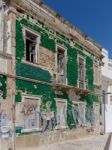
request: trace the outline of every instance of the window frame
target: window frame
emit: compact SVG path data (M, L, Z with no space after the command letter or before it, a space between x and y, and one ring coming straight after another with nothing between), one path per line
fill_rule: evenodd
M59 84L58 79L59 74L58 71L58 61L57 57L58 53L58 49L62 49L60 50L64 51L65 63L64 65L65 69L65 75L64 73L65 78L65 82L64 83L60 83L63 84L67 85L68 84L67 77L67 49L61 45L57 44L56 45L56 53L55 58L56 62L55 60L56 64L55 62L56 76L56 80Z
M25 101L25 97L27 99L28 98L29 99L37 100L38 107L39 113L41 109L40 110L41 102L41 96L36 95L22 94L22 103L26 102ZM23 128L21 132L24 133L26 133L34 131L40 131L43 129L41 128L40 127L40 122L38 122L37 126L38 124L37 128L29 128L27 129ZM32 101L33 100L31 100L31 101ZM38 119L39 119L39 118L38 117Z
M81 104L85 106L84 113L85 114L84 117L84 122L85 122L83 126L86 126L86 109L87 105L86 107L86 102L80 101L73 101L73 106L72 106L73 108L75 104L76 105L78 106L78 109Z
M66 107L66 118L67 116L67 99L57 98L55 98L56 104L57 109L58 107L58 103L64 103L64 104ZM56 127L56 129L63 129L68 128L67 123L67 121L65 126L61 126L61 128L58 124ZM58 116L56 116L57 122L58 120ZM65 121L66 121L66 120L65 119Z
M94 72L94 83L95 85L100 85L101 82L101 70L100 70L100 67L98 66L98 64L95 63L93 64L93 69L94 71L93 72ZM95 68L97 68L97 78L96 78L96 71L95 71ZM97 80L96 80L97 79Z
M39 64L39 57L40 43L40 37L41 37L39 33L25 26L23 28L24 42L24 46L25 44L24 49L25 53L24 57L24 61L32 64ZM30 61L27 61L26 58L26 31L30 33L35 35L37 38L36 37L36 42L35 55L36 53L35 59L36 59L34 63Z
M77 58L78 66L78 88L80 88L79 85L79 58L83 59L84 65L84 82L83 80L84 84L83 88L80 89L85 89L86 87L86 83L85 74L86 70L85 65L85 57L84 57L80 55L79 54Z

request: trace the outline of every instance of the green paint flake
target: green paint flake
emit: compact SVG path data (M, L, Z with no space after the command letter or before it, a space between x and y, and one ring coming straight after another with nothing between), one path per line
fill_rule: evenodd
M32 79L37 80L48 82L51 82L51 74L49 72L38 67L28 66L30 65L19 63L19 61L16 65L16 75L19 76L20 76Z
M2 91L2 95L3 99L6 99L7 95L7 91L6 84L7 77L3 75L0 75L0 82L2 85L1 89Z
M68 85L74 86L77 87L78 74L78 70L77 57L77 51L73 48L69 48L67 52L68 54L68 58L67 69L67 73Z
M94 90L94 84L93 86L94 79L94 75L93 66L93 62L92 57L91 59L88 55L86 58L86 77L87 85L87 89L92 90Z
M16 24L16 59L17 61L21 61L21 60L24 56L24 39L22 38L24 38L23 34L22 27L19 21L17 19Z
M56 46L55 47L56 43L55 45L55 40L51 39L50 38L48 34L41 34L41 46L42 46L48 49L53 51L54 52L55 52Z
M21 94L22 93L17 92L16 96L15 97L16 102L21 102L22 97Z
M72 110L73 106L73 102L70 100L68 100L68 101L67 105L68 103L67 108L67 124L70 129L75 128L76 124L73 118Z
M87 106L92 107L93 107L93 103L95 102L99 102L99 97L95 95L87 95L81 94L80 97L81 102L82 101L86 101L87 105Z
M43 103L42 105L46 103L47 101L51 101L52 102L51 106L51 110L53 111L56 110L56 106L54 98L55 98L55 92L51 86L39 84L40 83L34 83L22 80L16 80L16 84L17 90L22 90L20 91L27 93L25 94L33 95L37 95L42 96L42 103Z

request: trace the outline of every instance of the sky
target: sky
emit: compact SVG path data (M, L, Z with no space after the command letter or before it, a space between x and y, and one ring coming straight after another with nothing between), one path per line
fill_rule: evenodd
M112 58L112 0L43 0L45 3L61 15L67 20L74 25L79 29L90 37L103 47L109 51L109 57Z

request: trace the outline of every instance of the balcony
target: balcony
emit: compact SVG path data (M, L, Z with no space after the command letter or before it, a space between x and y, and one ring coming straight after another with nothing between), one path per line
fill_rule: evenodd
M68 89L69 88L67 84L66 76L62 74L58 73L56 73L55 75L54 73L53 82L53 86L56 87L60 87L61 89L64 88Z
M66 77L58 74L57 73L57 77L56 74L53 80L53 86L56 90L61 91L59 90L64 91L74 90L74 92L76 92L78 94L86 94L91 93L91 91L86 89L86 84L84 84L84 88L79 87L79 85L78 83L78 87L72 86L67 84L67 79L65 78Z

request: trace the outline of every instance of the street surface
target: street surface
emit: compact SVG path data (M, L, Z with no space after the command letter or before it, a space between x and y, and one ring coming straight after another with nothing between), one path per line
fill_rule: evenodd
M37 149L38 150L112 150L112 149L108 149L108 143L107 145L108 141L109 135L98 135L96 136L90 136L85 138L81 138L76 140L68 141L65 143L60 143L47 146L44 146Z
M68 141L61 143L54 144L45 146L42 146L38 148L27 148L27 149L28 150L112 150L112 141L111 136L110 134L107 134L103 135L98 135L90 136L86 137L73 140ZM22 150L26 150L26 149L22 149Z

